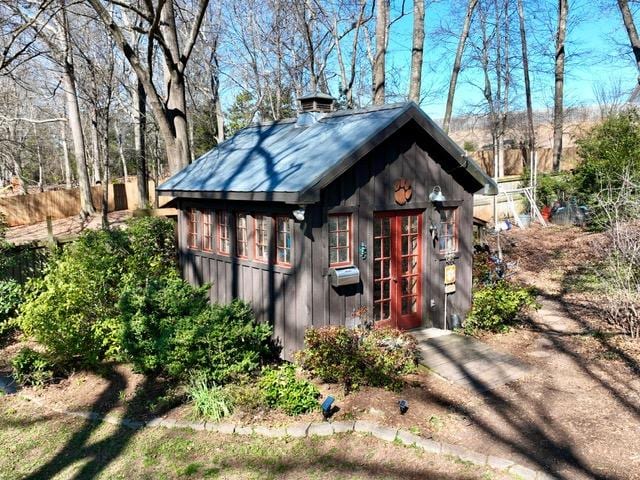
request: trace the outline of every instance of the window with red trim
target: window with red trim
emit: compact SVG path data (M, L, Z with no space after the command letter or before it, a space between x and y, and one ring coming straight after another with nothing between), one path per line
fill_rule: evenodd
M285 216L276 216L276 233L277 237L276 248L276 264L291 265L292 230L292 225L293 223L291 219Z
M262 215L255 215L255 232L254 236L255 242L255 259L264 262L268 262L269 258L268 239L269 217Z
M190 208L187 213L187 242L188 248L195 249L199 249L198 238L198 211L194 208Z
M351 214L336 214L328 216L329 246L329 260L330 266L350 265L352 261L351 247Z
M230 217L229 213L225 212L218 212L217 217L218 245L218 253L222 254L229 255L231 251L230 248Z
M239 213L236 217L236 253L238 257L244 258L248 258L248 240L247 215L243 213Z
M457 224L457 208L444 208L439 210L440 222L438 228L438 234L439 252L444 254L458 251Z
M200 211L202 219L202 249L206 251L213 251L213 212L209 210Z

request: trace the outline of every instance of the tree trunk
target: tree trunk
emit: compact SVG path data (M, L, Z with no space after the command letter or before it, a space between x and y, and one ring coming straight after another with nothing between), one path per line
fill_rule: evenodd
M640 38L634 22L633 17L628 4L628 0L618 0L618 5L622 15L625 27L626 28L631 45L639 74L638 78L638 82L640 85Z
M523 0L518 0L517 5L519 20L519 26L521 41L521 47L524 79L526 103L528 127L527 130L527 150L529 159L530 177L530 185L532 187L532 194L535 200L537 166L535 160L536 151L535 132L533 117L532 98L530 82L528 54L525 20L523 4Z
M411 70L409 96L409 100L420 103L421 83L423 60L423 55L425 31L425 4L424 0L414 0L413 7L413 42L411 60Z
M69 34L69 27L66 15L65 2L61 0L61 8L60 13L62 17L62 45L64 54L63 63L63 71L62 82L66 100L66 108L74 145L74 149L80 196L80 216L85 219L96 212L93 204L87 168L86 157L86 153L76 86L72 50Z
M65 95L69 121L74 147L74 153L76 164L78 181L80 193L80 202L81 206L80 211L81 216L85 218L95 213L95 209L93 205L86 161L85 147L80 116L80 112L73 73L73 65L65 61L65 67L63 75L63 87L65 91Z
M564 79L565 51L565 46L566 26L569 6L567 0L559 0L558 9L558 27L556 37L555 62L555 83L554 106L553 131L553 171L557 172L560 168L562 149L563 123L563 101Z
M443 123L443 129L447 134L449 131L454 99L458 76L461 69L461 62L466 42L468 38L472 19L478 0L469 0L462 30L460 35L453 66L452 73L450 78L449 87Z
M389 22L389 0L378 0L376 3L377 7L376 22L376 50L373 69L373 104L382 106L385 102L385 66L387 42L386 36L387 34L387 26Z
M72 185L71 172L71 168L69 155L67 141L67 131L66 133L67 126L66 122L60 122L60 130L61 144L64 162L65 185L67 189L70 189Z
M100 172L100 151L98 127L98 114L97 109L94 105L91 109L91 131L92 153L92 166L93 170L92 175L92 183L97 184L101 181Z
M122 134L117 122L115 122L114 125L118 146L118 150L120 159L122 164L124 180L125 184L128 183L128 170L126 160L124 153L124 147L123 143Z
M149 203L149 192L148 185L149 181L146 152L145 136L146 134L146 94L141 82L138 79L134 94L133 103L136 110L136 116L134 124L134 146L136 154L136 162L137 180L139 196L139 208L145 208Z

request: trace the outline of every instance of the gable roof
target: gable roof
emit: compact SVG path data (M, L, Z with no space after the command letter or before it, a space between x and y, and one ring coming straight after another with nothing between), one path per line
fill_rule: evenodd
M485 188L486 193L498 192L495 183L413 102L399 104L354 111L349 110L329 113L310 125L298 125L294 119L247 127L202 156L169 179L157 188L159 193L180 197L205 198L221 198L233 200L269 200L293 203L312 203L319 200L319 192L361 158L412 119L457 162L453 175L464 174L475 191Z

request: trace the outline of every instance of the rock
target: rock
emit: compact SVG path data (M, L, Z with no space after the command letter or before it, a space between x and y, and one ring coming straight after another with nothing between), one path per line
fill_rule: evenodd
M290 425L286 427L286 432L288 436L295 438L301 438L306 437L309 429L310 423L305 422L303 423L298 423Z
M308 431L308 436L314 436L312 435L323 436L328 436L333 434L334 432L333 428L331 424L324 422L326 423L314 423L310 424Z

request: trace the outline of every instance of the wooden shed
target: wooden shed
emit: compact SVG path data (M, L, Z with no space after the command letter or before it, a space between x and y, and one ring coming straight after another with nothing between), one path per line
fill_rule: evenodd
M354 325L363 320L362 307L376 324L406 329L425 327L451 328L452 321L463 319L471 303L473 193L482 189L486 195L497 192L496 186L414 102L357 110L333 111L333 99L323 94L301 98L301 112L297 118L246 127L159 186L158 194L175 196L178 209L179 255L184 278L196 285L211 283L210 300L223 303L239 297L251 303L258 319L271 323L285 359L302 347L305 329L327 325Z

